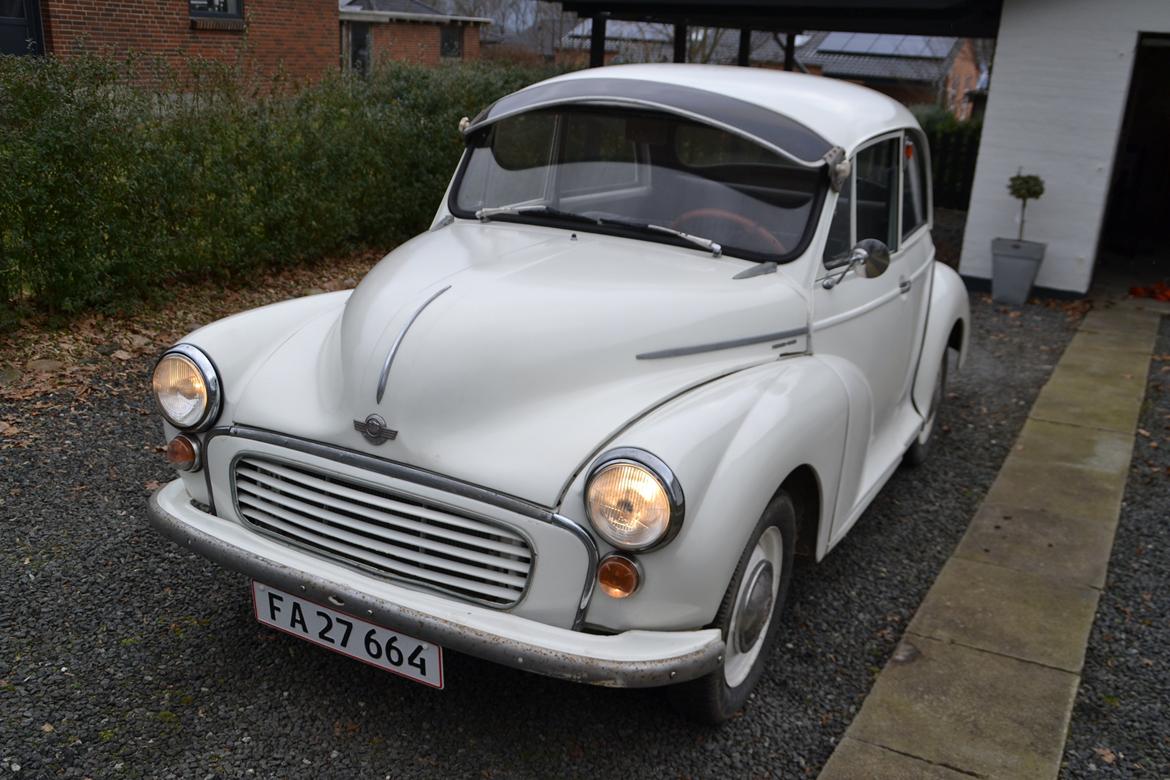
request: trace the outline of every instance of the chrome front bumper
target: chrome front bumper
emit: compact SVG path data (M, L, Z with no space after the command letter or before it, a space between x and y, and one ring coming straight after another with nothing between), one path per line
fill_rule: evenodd
M385 582L255 533L238 523L202 511L194 506L180 479L159 489L150 499L148 513L152 525L164 535L212 561L274 587L323 603L333 604L369 620L441 646L518 669L572 681L612 687L653 687L694 679L716 669L721 663L725 645L717 628L688 631L627 631L612 635L599 635L550 626L533 620Z

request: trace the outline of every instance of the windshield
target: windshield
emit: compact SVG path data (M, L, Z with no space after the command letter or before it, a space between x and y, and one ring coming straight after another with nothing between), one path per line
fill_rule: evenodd
M649 240L683 243L676 230L718 244L724 253L753 260L787 260L802 250L819 209L824 178L822 170L802 167L745 138L720 129L667 113L591 106L568 106L534 111L499 120L469 138L470 150L449 202L454 215L544 223L571 222L572 227L627 234L631 232Z

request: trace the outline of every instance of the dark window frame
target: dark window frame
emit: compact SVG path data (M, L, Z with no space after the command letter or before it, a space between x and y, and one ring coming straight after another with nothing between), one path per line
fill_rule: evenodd
M207 19L244 20L245 4L245 0L235 0L238 4L238 12L223 11L216 11L198 10L193 7L193 3L199 0L187 0L189 17L193 19Z
M440 25L440 35L439 50L440 58L446 60L460 60L464 59L465 52L464 39L464 26L456 24ZM451 54L447 53L449 45L448 38L453 35L457 46L457 53Z

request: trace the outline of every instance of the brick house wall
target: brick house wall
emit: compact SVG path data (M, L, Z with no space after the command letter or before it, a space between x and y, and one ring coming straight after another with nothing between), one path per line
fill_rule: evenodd
M382 23L369 23L369 36L371 63L376 64L394 61L431 66L436 66L444 62L458 59L441 57L440 46L442 31L447 25L437 23L404 21L390 21ZM472 24L457 25L462 35L463 49L462 60L478 60L481 56L479 26ZM349 31L347 22L342 22L342 35L344 50L348 52Z
M965 39L961 44L959 50L955 55L943 86L943 98L949 111L959 120L971 119L974 104L966 98L968 91L973 90L978 86L980 70L974 46L970 39Z
M190 17L188 0L43 0L42 9L47 52L64 58L85 52L120 57L132 52L159 59L182 72L186 57L203 58L233 65L242 65L247 72L269 77L282 73L296 82L315 81L339 69L338 10L336 0L243 0L243 19Z

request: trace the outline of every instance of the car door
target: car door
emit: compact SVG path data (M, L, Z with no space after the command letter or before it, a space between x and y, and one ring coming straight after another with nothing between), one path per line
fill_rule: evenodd
M812 347L815 353L840 357L846 362L852 392L868 394L869 416L849 421L849 450L843 467L841 492L838 497L834 535L841 534L896 465L914 429L913 410L907 402L913 358L917 355L915 312L911 298L913 270L901 242L901 164L903 137L900 132L876 137L854 155L851 175L839 194L813 294ZM875 276L860 265L843 268L830 267L863 239L878 239L889 248L890 262L885 271Z
M911 286L908 296L915 335L911 366L917 368L927 320L935 255L931 232L932 222L932 208L928 146L922 133L916 130L907 130L904 135L902 160L901 255L904 261L904 268L899 270ZM907 378L907 386L903 391L909 395L913 390L915 371L911 370ZM929 410L919 409L924 414Z

